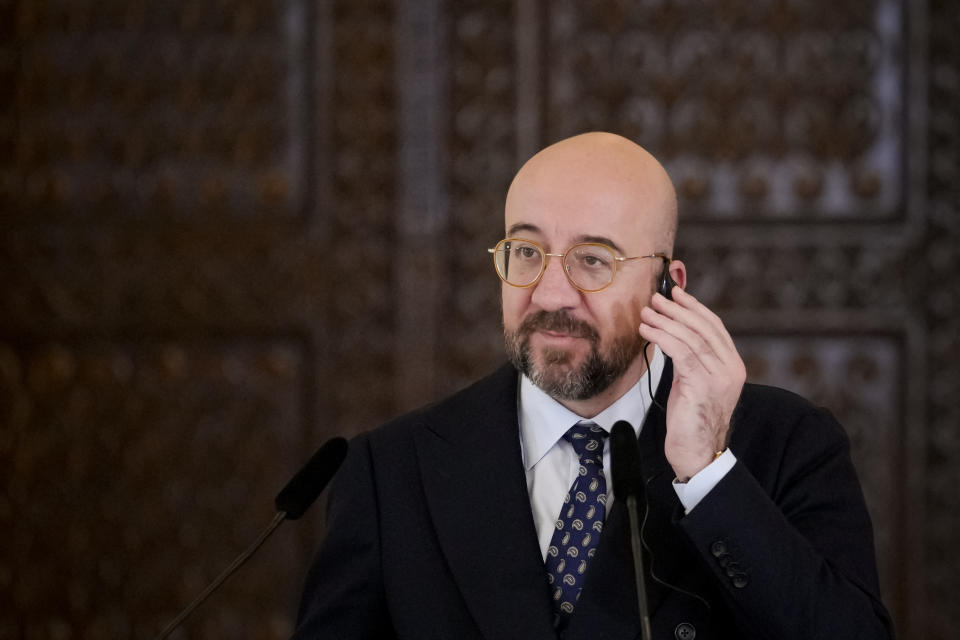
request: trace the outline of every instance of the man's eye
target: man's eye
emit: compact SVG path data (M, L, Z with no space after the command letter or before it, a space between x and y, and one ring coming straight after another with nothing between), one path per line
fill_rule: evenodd
M588 255L581 256L581 261L585 266L593 268L599 268L607 266L607 262L599 256L593 255Z
M519 247L515 250L519 256L526 259L531 259L535 257L538 252L532 247L527 246L525 247Z

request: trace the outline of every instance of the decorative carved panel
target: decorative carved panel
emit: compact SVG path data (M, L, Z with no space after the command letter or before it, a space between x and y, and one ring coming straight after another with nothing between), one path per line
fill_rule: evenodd
M693 287L704 303L717 311L783 314L801 312L842 311L846 313L872 309L888 315L903 316L900 311L914 293L889 284L916 270L911 262L912 251L896 238L885 234L865 242L867 234L830 233L830 238L818 238L801 230L789 232L786 238L771 237L758 231L718 230L705 226L686 232L681 228L677 255L689 263Z
M331 359L321 364L328 371L333 413L330 418L345 434L371 428L391 414L394 399L388 384L394 368L394 316L397 304L393 295L394 267L391 249L394 237L393 202L395 195L396 167L394 17L394 4L385 0L344 1L334 3L332 18L335 32L331 143L336 151L332 168L332 214L324 230L326 242L325 268L330 269L328 280L335 303L328 311L327 335Z
M90 221L107 217L141 221L216 215L239 219L296 212L293 176L286 152L293 133L286 82L292 52L284 27L282 3L233 0L222 2L128 2L100 0L64 3L42 2L13 2L9 13L12 38L2 46L13 89L0 97L0 135L12 153L0 155L0 202L30 213L30 220L65 218Z
M550 4L545 65L549 76L547 138L553 140L586 130L615 129L644 145L665 164L678 186L682 209L689 218L779 220L815 216L826 219L887 218L902 212L902 61L897 56L903 43L901 8L895 0L837 4L833 2L747 2L731 0L716 3L588 1L566 0Z
M335 395L324 372L337 369L329 301L330 285L355 272L353 259L339 273L335 253L315 226L332 218L330 196L309 171L338 156L317 144L317 127L306 125L308 108L328 109L328 95L316 96L320 65L332 65L334 56L320 57L311 21L322 19L333 34L339 27L304 3L259 3L239 0L215 3L17 2L0 4L0 76L8 90L0 92L0 271L5 285L0 288L0 464L3 469L0 527L14 534L0 556L0 637L151 637L261 531L273 515L273 495L324 438L341 431ZM288 637L304 570L324 517L317 506L304 523L285 526L255 560L186 626L180 637ZM366 21L354 15L354 31Z
M955 594L960 592L960 555L957 551L956 539L960 526L960 501L956 488L960 482L960 411L957 394L960 389L960 317L960 188L960 41L957 37L960 15L954 3L947 1L929 2L929 67L927 71L929 98L927 145L926 210L927 234L922 258L924 294L922 298L929 331L926 358L930 376L926 388L926 417L911 426L925 432L925 536L916 542L924 549L923 563L927 600L924 618L928 637L950 638L960 626L960 612L957 608Z
M442 366L448 373L439 388L448 392L463 386L477 377L478 372L489 370L503 361L502 340L499 334L499 283L486 250L503 236L503 199L518 164L515 154L515 114L516 104L513 2L502 0L487 2L477 1L451 3L451 27L450 111L446 175L450 204L448 278L450 304L444 309L441 339L443 346Z
M302 459L302 393L305 351L297 339L222 338L202 341L139 337L133 341L80 336L63 340L0 344L0 393L4 424L0 461L4 478L0 504L0 527L8 533L0 555L0 586L12 601L3 614L2 637L139 637L158 630L257 535L272 517L272 498L286 480L293 462ZM249 566L246 575L229 586L211 612L190 629L198 637L283 638L289 630L289 613L298 588L289 578L299 573L298 560L275 545ZM295 543L287 531L286 544Z
M689 264L692 290L723 317L743 350L753 378L791 388L832 409L847 429L876 528L883 589L903 637L951 637L960 622L951 597L960 589L960 556L954 549L960 450L958 306L960 184L960 14L952 2L725 0L708 5L686 1L388 0L161 2L0 2L0 349L0 524L12 540L0 554L0 637L149 637L265 525L278 486L326 437L368 429L401 410L460 388L502 361L498 282L485 249L501 236L503 198L515 169L537 148L569 134L598 127L626 133L662 158L679 186L682 222L677 253ZM286 637L301 581L324 520L316 506L303 525L285 527L255 561L183 630L183 637Z

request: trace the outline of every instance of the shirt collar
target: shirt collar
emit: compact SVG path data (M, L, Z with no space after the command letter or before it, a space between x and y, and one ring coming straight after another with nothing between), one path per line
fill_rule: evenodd
M537 386L525 375L521 376L518 395L521 439L525 469L531 469L575 423L587 420L596 424L609 432L617 421L626 419L639 432L652 401L649 388L656 392L665 364L665 358L659 348L655 346L648 371L623 395L593 418L588 420L566 408Z

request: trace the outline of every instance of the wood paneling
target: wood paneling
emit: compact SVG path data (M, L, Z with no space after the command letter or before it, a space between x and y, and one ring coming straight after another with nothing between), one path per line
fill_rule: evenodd
M0 530L13 532L0 554L0 637L150 637L270 520L273 493L327 436L354 433L466 384L502 361L498 285L485 249L501 237L503 197L514 171L537 147L588 128L626 133L662 158L679 186L682 222L677 252L690 266L691 289L726 320L747 360L751 378L791 388L832 409L848 430L875 525L884 592L903 637L951 638L960 621L951 598L960 588L960 555L955 550L960 423L958 415L960 184L960 16L951 2L724 0L706 7L691 2L375 0L55 3L0 1L0 295ZM289 526L184 629L183 637L287 637L306 565L324 524L316 507L303 525Z

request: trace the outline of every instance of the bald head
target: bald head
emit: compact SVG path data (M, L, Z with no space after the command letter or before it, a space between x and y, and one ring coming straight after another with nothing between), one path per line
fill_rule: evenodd
M611 133L592 132L565 139L544 149L531 158L516 175L507 194L506 205L506 225L509 236L511 227L524 223L525 216L536 210L539 220L549 219L558 225L575 226L615 224L630 231L632 239L623 241L635 245L629 251L662 251L671 254L677 226L677 203L674 188L664 168L650 153L628 139ZM587 233L595 235L602 233L602 228Z

